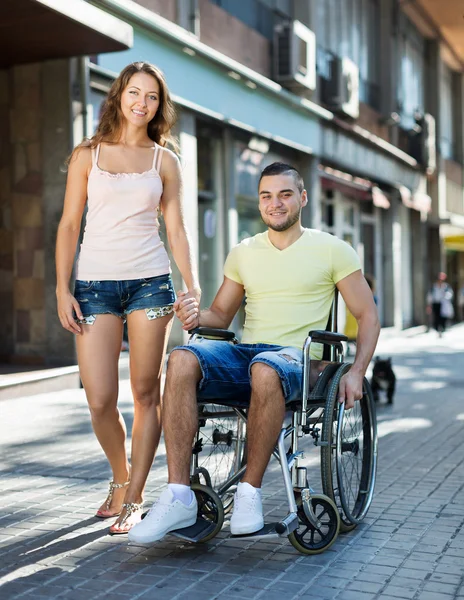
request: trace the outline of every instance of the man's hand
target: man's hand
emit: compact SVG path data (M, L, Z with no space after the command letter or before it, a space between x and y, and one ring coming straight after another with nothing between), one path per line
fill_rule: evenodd
M182 323L182 328L186 331L198 327L199 323L200 301L200 294L197 292L191 292L179 291L177 295L177 299L174 305L174 311L176 315Z
M356 400L361 400L363 393L363 376L352 369L341 378L339 388L339 396L338 400L340 404L345 403L345 409L349 409L353 408Z

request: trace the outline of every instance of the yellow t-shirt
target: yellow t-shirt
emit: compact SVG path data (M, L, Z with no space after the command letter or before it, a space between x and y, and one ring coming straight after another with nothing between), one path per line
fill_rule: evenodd
M301 348L310 330L325 329L333 300L336 283L361 268L359 258L354 249L345 242L327 233L306 228L301 237L288 248L279 251L270 241L267 232L245 239L230 251L224 267L224 276L244 286L246 297L246 319L241 342L250 344L263 343ZM320 352L314 352L314 358L319 358Z

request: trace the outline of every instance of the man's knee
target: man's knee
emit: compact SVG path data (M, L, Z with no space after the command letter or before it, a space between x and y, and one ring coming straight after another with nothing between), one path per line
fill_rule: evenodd
M265 390L272 391L282 391L282 387L279 375L273 367L261 362L255 362L251 368L251 386L253 392L264 392Z
M193 379L197 381L201 380L201 371L198 359L195 354L187 350L175 349L171 352L168 362L167 373L167 378L186 379Z

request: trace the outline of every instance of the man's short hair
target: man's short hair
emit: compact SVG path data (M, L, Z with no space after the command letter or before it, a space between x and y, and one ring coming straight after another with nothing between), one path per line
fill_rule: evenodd
M302 193L304 189L304 183L303 179L301 175L296 168L288 164L280 162L275 162L265 167L260 176L259 185L263 177L270 176L275 176L285 174L291 175L294 179L296 185L299 192Z

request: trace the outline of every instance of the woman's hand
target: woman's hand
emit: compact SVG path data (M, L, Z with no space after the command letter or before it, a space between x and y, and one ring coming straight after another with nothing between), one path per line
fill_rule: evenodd
M75 321L73 311L74 311L80 321L84 318L77 301L71 293L67 290L62 291L57 291L57 305L58 315L63 328L77 335L81 334L81 329Z
M179 291L177 295L177 299L174 305L174 311L176 315L182 323L182 329L186 331L198 327L199 323L200 304L201 290L192 290L187 292L183 291Z

